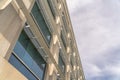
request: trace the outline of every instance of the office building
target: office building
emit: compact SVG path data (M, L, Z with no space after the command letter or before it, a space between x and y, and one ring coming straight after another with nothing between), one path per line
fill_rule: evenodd
M85 80L79 55L71 23L66 3L66 0L1 0L0 3L0 80Z

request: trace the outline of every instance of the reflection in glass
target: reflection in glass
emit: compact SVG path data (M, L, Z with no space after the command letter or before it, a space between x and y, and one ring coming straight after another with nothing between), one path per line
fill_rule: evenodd
M9 57L9 62L18 70L26 77L28 78L26 79L33 80L38 80L27 68L23 65L21 61L17 60L19 59L15 57L16 56L12 54L10 58Z
M37 75L35 76L37 77L41 80L43 80L45 70L46 64L46 62L45 62L40 54L34 46L24 31L23 30L15 46L14 51L16 53L14 53L22 62L23 64L24 62L25 66L27 66L33 73L33 74ZM10 63L12 64L12 60ZM33 80L35 79L31 79L29 80Z
M35 3L32 9L31 13L33 18L34 18L35 22L37 22L37 24L38 24L40 29L43 34L44 37L48 44L50 44L51 37L51 33L48 27L42 14L39 8L39 7L36 2Z

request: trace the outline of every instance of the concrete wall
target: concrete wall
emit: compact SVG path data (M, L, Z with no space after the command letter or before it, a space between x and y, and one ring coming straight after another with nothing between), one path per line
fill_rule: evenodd
M23 22L21 20L19 16L16 12L12 5L10 3L6 8L0 11L0 56L4 57L7 55L5 54L10 54L12 49L13 49L15 42L23 26Z
M23 27L24 22L21 20L18 14L12 5L13 4L9 4L7 7L1 10L0 11L0 80L27 80L24 76L11 65L9 63L7 60L13 49L17 39L18 39L18 37Z

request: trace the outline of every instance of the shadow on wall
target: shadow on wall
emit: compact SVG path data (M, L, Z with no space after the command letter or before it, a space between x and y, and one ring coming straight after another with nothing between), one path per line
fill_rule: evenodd
M22 25L23 23L19 16L12 5L10 3L5 9L1 10L0 11L0 56L5 57L6 57L6 54L10 54L14 46L15 42L16 41L19 34L22 28Z

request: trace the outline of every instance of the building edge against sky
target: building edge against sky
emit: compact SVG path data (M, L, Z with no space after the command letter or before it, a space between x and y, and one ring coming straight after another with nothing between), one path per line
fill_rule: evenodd
M85 80L81 63L73 31L69 15L66 3L66 0L4 0L0 1L0 80L52 80Z

